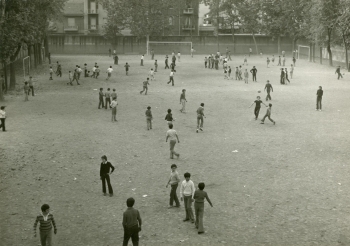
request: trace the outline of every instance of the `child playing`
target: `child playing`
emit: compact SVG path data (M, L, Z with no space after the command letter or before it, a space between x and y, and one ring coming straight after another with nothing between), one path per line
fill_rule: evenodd
M236 67L235 72L236 81L238 78L238 74L239 72L238 67Z
M92 73L91 77L94 78L95 78L96 72L96 67L95 65L92 69Z
M232 71L230 66L229 65L228 74L228 79L232 78L230 76Z
M34 237L36 237L36 229L38 222L40 225L39 224L39 229L40 241L42 246L47 246L45 245L51 246L52 244L52 224L54 228L54 234L57 234L57 229L53 215L49 213L50 211L50 207L48 204L44 204L40 207L42 212L36 217L36 220L34 224Z
M95 72L95 78L97 79L99 75L100 71L99 66L97 66Z
M173 159L174 155L178 157L176 158L179 158L180 154L176 153L174 149L175 147L176 141L176 139L179 144L179 139L177 133L173 128L173 124L169 124L169 129L166 134L166 143L170 138L170 159Z
M257 96L257 100L254 101L249 107L249 108L255 103L256 105L254 110L255 120L257 120L259 115L260 107L261 109L261 104L263 104L267 107L268 107L267 105L263 103L260 99L260 96Z
M194 217L192 209L192 203L194 200L193 198L195 191L194 183L190 180L191 174L187 172L184 175L185 179L181 184L180 189L180 193L181 201L184 201L184 204L186 212L186 216L184 220L183 219L184 222L187 221L191 220L192 223L194 223Z
M247 56L245 54L244 61L244 65L248 65L247 60Z
M130 65L127 63L126 63L124 67L125 67L126 73L127 76L128 74Z
M174 120L172 116L172 115L171 111L173 110L169 109L167 111L168 113L165 117L166 122L167 120L168 125L172 124L172 123Z
M176 206L176 207L180 207L180 205L176 192L178 185L178 184L180 181L180 179L178 175L177 168L176 164L172 164L171 167L171 172L169 180L166 186L167 189L169 184L171 185L170 199L169 204L169 208L173 208L173 203L175 200Z
M275 60L275 59L274 55L272 55L272 59L271 60L273 64Z
M149 72L149 76L151 80L151 81L155 80L154 73L154 71L152 67L151 70Z
M267 56L267 67L269 67L270 60Z
M103 99L104 95L103 92L103 88L100 88L99 95L99 103L98 108L99 110L102 105L102 109L104 107L104 103Z
M113 71L112 66L111 66L107 69L107 73L108 75L106 79L107 80L110 78Z
M110 106L112 109L112 122L117 121L116 118L117 111L117 107L118 103L117 102L116 97L114 97L110 105Z
M141 231L142 221L140 214L138 210L133 208L133 206L135 202L134 198L128 198L126 202L128 208L127 209L123 214L123 222L122 222L124 230L124 235L123 246L127 246L130 238L131 238L132 242L134 246L138 245L139 241L139 237L138 233Z
M245 69L244 76L245 83L249 84L248 83L249 74L247 70L248 69Z
M25 82L24 89L25 97L25 101L28 101L29 87L28 82Z
M213 206L210 199L209 200L208 194L204 191L203 191L205 187L205 184L201 182L198 185L199 190L196 190L194 194L193 198L195 201L194 205L196 218L195 223L195 225L198 230L198 234L200 234L204 233L203 223L204 207L204 199L206 199L211 206L212 208Z
M267 116L268 118L272 123L273 121L274 126L276 122L272 119L270 118L271 114L271 109L272 105L270 102L269 107L270 108L268 108L266 113L262 120L261 119L261 123L259 124L264 124L264 121Z
M158 64L156 59L154 64L155 68L155 72L157 72Z
M228 79L227 73L227 69L225 67L224 69L224 79Z
M52 66L50 66L49 73L50 73L50 77L49 80L53 80L52 75L53 75L53 71Z
M180 50L177 54L178 60L180 63L180 59L181 55Z
M109 106L111 109L110 103L111 105L111 101L110 99L111 97L110 88L108 88L106 93L105 94L105 108L106 110Z
M149 78L147 78L147 80L143 82L143 90L141 91L140 92L141 95L145 90L145 95L147 95L148 87L149 84L150 86L149 82Z
M293 64L291 64L290 72L290 76L292 80L294 68Z
M148 130L152 129L152 121L153 117L152 115L151 108L152 107L148 106L146 112L145 111L147 126L147 130Z
M113 98L117 98L116 88L115 90L114 88L112 93L111 94L112 99Z
M206 56L204 59L205 68L207 68L207 64L208 60Z
M180 97L180 104L182 104L182 109L180 109L180 112L185 113L185 109L186 103L187 102L185 94L186 90L184 89L183 89L181 94Z
M144 56L143 54L141 57L141 61L140 65L143 66Z

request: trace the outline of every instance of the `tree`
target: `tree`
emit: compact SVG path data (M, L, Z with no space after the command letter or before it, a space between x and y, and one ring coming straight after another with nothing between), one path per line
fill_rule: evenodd
M350 0L341 0L341 5L340 14L338 18L337 25L336 27L338 32L339 32L342 39L343 45L345 49L345 54L346 66L349 72L350 70L348 55L348 50L350 47L350 30L349 26L350 22Z

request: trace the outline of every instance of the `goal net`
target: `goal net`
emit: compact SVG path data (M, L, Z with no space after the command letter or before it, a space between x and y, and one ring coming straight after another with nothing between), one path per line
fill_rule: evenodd
M173 51L176 55L179 51L181 54L185 54L187 55L191 54L192 42L164 42L152 41L148 41L147 44L147 49L148 55L150 55L152 50L153 50L155 54L161 54L168 55L172 53Z
M298 45L298 59L307 59L309 62L311 58L311 50L309 46L306 46Z
M30 73L30 56L26 56L28 57L23 58L23 70L24 80L25 82L27 78L28 80Z

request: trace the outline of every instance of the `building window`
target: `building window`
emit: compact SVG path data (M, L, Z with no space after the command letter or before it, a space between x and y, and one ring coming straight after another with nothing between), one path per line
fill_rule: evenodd
M76 26L75 22L75 18L68 18L68 27L75 27Z
M174 17L169 17L169 25L172 26L174 25L173 18Z

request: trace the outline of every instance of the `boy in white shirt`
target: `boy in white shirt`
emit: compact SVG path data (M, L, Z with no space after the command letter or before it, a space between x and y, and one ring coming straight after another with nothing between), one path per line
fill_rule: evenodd
M177 133L173 128L173 124L169 124L169 129L166 134L166 143L170 138L170 159L173 159L174 154L178 159L180 155L181 154L176 153L174 150L176 142L176 140L177 140L179 144L179 139Z
M195 188L194 183L190 180L191 174L187 172L184 174L185 180L181 183L180 192L181 201L184 201L184 204L186 212L186 216L184 220L183 219L184 222L187 221L191 220L192 223L194 223L194 217L192 207L192 202L194 202L193 195L194 197Z
M179 52L177 53L178 61L180 62L181 53Z
M174 71L173 69L170 73L169 79L170 80L166 83L169 84L172 82L172 86L174 86Z
M118 103L117 102L116 97L114 97L110 105L110 106L112 109L112 122L117 121L116 118L117 111L117 107Z
M0 122L1 120L0 128L2 128L2 131L6 132L4 131L6 131L5 127L5 123L6 115L5 106L1 106L0 115Z
M143 66L144 55L142 55L141 58L141 64L139 65Z
M91 77L94 78L95 78L96 72L96 67L95 65L92 69L92 73Z
M155 80L154 73L154 71L152 67L151 70L149 72L149 78L152 80L150 81Z
M113 70L111 65L107 70L108 77L105 79L108 80L111 76Z

